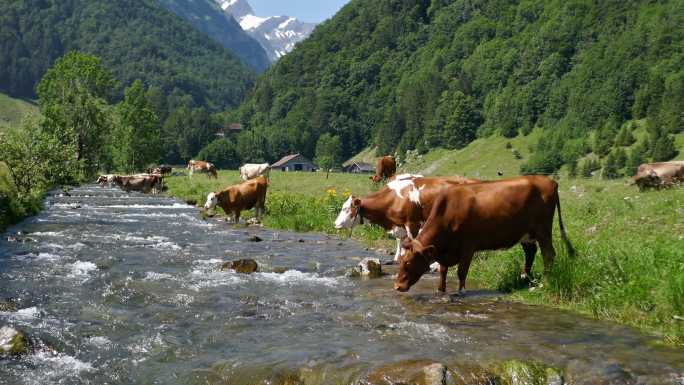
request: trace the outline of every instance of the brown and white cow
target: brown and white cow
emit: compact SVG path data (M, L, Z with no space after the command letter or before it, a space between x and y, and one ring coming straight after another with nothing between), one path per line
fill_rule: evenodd
M397 238L397 247L394 260L398 261L401 255L401 240L406 237L412 238L416 236L421 226L429 215L432 204L440 188L449 184L476 183L480 180L468 179L459 176L449 177L423 177L419 175L401 174L380 190L361 198L350 196L344 204L335 222L335 228L340 229L346 228L350 229L366 220L382 227Z
M643 191L649 188L657 188L668 187L680 183L684 183L684 161L673 161L669 162L663 162L643 164L639 166L636 174L633 179L633 183L637 185L640 191Z
M442 189L436 197L429 216L416 239L407 239L402 244L406 251L402 259L394 287L399 291L408 291L428 269L430 264L436 261L440 263L440 281L438 289L444 293L446 289L446 278L449 267L458 264L459 292L464 293L467 273L474 253L483 250L507 249L521 242L525 255L525 273L529 276L538 245L543 255L546 272L551 268L555 255L552 239L552 227L554 214L557 208L561 236L570 255L575 254L563 226L557 183L546 176L526 176L504 180L465 185L453 184Z
M123 190L127 192L133 191L137 191L145 193L151 193L155 194L161 191L163 178L157 174L140 174L136 175L126 176L115 175L113 178L113 183L120 187Z
M212 177L217 178L217 171L215 166L211 163L203 161L193 160L189 160L187 167L190 171L190 177L192 177L195 172L202 173L206 173L208 177Z
M271 168L270 164L266 163L261 164L246 164L239 168L241 179L245 181L255 178L259 176L264 176L268 179Z
M385 179L391 179L395 175L396 171L396 162L394 156L386 156L379 158L376 164L376 172L374 176L368 177L377 183Z
M256 216L258 220L265 211L265 204L268 185L268 180L263 176L258 177L230 187L222 191L209 193L204 208L208 210L214 209L218 204L228 216L231 212L234 216L235 223L239 223L239 220L241 211L256 208Z

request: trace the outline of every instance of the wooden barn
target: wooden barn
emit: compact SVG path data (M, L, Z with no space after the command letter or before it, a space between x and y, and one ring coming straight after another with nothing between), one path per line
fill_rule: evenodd
M349 173L374 173L376 168L372 165L367 163L361 162L353 162L343 167L343 171Z
M309 172L316 171L316 166L308 159L300 154L293 154L284 157L277 162L272 165L271 169L275 170L279 170L287 172L292 171L302 171Z

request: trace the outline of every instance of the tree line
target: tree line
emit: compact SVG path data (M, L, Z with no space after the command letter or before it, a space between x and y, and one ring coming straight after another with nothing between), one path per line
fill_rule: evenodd
M379 154L396 153L401 157L408 149L423 152L436 147L460 149L478 137L526 135L539 128L544 133L520 171L552 173L567 164L572 174L607 165L609 175L629 173L635 163L648 160L666 160L676 156L672 135L684 130L684 48L684 17L679 0L660 1L510 0L354 0L264 74L234 116L248 129L237 141L250 143L250 161L273 161L285 153L298 151L309 157L316 155L319 140L339 139L342 158L349 158L368 146L375 146ZM632 143L636 127L648 133Z
M38 82L57 59L74 50L98 56L118 81L108 96L123 97L123 87L138 79L158 89L158 95L169 95L168 105L180 104L201 107L213 112L235 107L241 102L254 81L256 74L241 62L237 56L171 12L165 9L155 0L10 0L0 2L0 91L14 97L35 98Z

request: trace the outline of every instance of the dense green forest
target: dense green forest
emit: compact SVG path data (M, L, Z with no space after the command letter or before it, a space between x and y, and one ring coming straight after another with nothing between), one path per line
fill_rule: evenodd
M98 56L119 81L117 86L107 98L122 98L124 87L141 78L147 85L159 89L170 109L180 106L204 107L213 111L237 106L253 83L255 74L229 51L153 0L10 0L0 2L0 91L15 97L36 98L36 84L57 59L73 49Z
M214 0L158 0L164 7L172 11L189 22L197 29L203 32L241 58L251 67L261 72L268 68L271 63L266 53L259 43L247 34L232 16L224 12Z
M368 146L377 146L379 153L403 153L411 148L422 152L434 147L461 148L476 138L497 134L509 137L529 134L536 126L545 131L522 172L553 172L566 163L576 172L578 159L593 153L618 165L650 159L661 160L676 156L671 135L684 129L684 8L681 0L658 1L518 0L353 0L333 18L319 26L310 37L265 73L234 116L250 129L237 139L237 151L246 161L274 160L286 152L298 151L313 158L319 138L326 133L341 139L343 157L349 157ZM647 139L633 146L636 121L648 131Z

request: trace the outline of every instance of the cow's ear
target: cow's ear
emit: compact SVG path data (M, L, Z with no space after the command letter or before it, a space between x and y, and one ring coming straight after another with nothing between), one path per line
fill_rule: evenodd
M358 198L353 198L353 202L352 200L353 206L357 207L360 207L361 205L361 200Z

